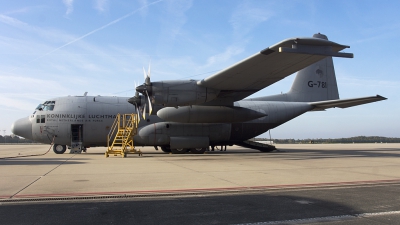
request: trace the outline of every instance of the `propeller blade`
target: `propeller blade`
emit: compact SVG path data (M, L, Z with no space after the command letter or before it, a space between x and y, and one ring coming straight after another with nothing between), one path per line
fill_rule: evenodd
M143 112L143 118L145 121L146 114L146 110L147 104L145 104Z
M148 96L149 108L149 115L151 115L152 111L152 104L148 93L146 89L147 98Z
M140 123L140 114L138 113L139 111L138 105L135 103L135 108L136 114L139 114L138 119L138 123Z
M149 62L149 66L147 74L144 69L145 77L145 85L147 86L151 86L150 77L151 65Z
M141 117L139 113L139 110L137 108L137 113L138 123L140 123L141 118L139 117Z
M152 111L152 104L148 95L149 107L149 115L151 115Z
M149 62L149 66L147 75L150 79L151 73L150 75L151 62Z
M144 78L146 81L147 76L146 72L144 67L143 66Z

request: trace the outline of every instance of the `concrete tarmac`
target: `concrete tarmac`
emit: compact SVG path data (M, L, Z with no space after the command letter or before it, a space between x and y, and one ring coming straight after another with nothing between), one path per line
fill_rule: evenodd
M53 223L61 215L65 224L74 222L93 223L116 223L175 224L179 222L189 224L240 224L247 223L282 224L313 223L374 224L378 223L400 224L400 144L339 144L277 145L278 152L264 153L235 146L229 147L226 152L215 151L200 155L187 154L179 155L166 154L148 147L140 148L144 154L141 158L135 154L123 158L116 156L104 157L105 148L90 148L87 153L57 155L51 151L43 156L0 159L0 219L8 224L34 223L43 224ZM0 150L0 158L43 153L49 149L49 145L1 145ZM46 210L39 217L36 209ZM24 216L18 216L22 208ZM80 217L69 216L75 214Z

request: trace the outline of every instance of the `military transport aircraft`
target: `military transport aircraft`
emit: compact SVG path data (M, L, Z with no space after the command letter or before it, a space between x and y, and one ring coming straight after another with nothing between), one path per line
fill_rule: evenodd
M258 147L246 141L286 122L308 111L316 111L336 107L345 108L387 99L379 95L359 98L339 99L338 89L333 65L332 56L339 57L352 58L354 54L339 52L348 46L329 41L325 35L317 33L312 37L286 39L259 52L218 73L201 80L185 80L150 82L150 69L145 75L145 83L137 87L133 98L97 96L70 96L51 99L39 105L31 116L15 121L11 128L14 134L43 143L51 143L54 137L54 153L63 154L74 140L79 140L83 148L98 146L108 146L106 137L117 114L140 112L143 118L139 122L137 135L133 138L136 146L160 146L164 152L181 153L189 151L193 153L203 153L210 146L235 144L254 148L263 151L268 151L268 148ZM296 72L298 71L291 89L287 93L263 97L244 99L254 93Z

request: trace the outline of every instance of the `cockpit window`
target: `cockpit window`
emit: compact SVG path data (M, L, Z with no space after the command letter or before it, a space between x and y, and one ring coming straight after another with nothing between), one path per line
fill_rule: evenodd
M36 110L41 111L53 111L55 106L55 101L47 101L42 104L39 104L36 108Z
M53 111L54 107L54 105L45 105L43 111Z
M42 111L44 107L44 105L43 104L39 104L36 108L36 110Z

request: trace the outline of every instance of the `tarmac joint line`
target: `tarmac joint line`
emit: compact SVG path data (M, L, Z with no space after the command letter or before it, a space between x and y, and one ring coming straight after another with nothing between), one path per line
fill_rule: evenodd
M237 183L231 181L227 179L222 179L224 178L217 177L210 174L203 173L202 171L197 170L187 167L180 165L177 164L171 161L165 160L159 160L170 164L171 164L175 166L189 170L199 174L206 175L215 179L229 183L234 185L238 187L239 188L246 188L246 187Z
M29 187L33 184L35 183L43 177L47 175L65 163L69 160L73 158L76 154L73 155L49 171L43 175L39 176L37 179L30 183L26 186L21 189L9 197L11 199L24 190Z

